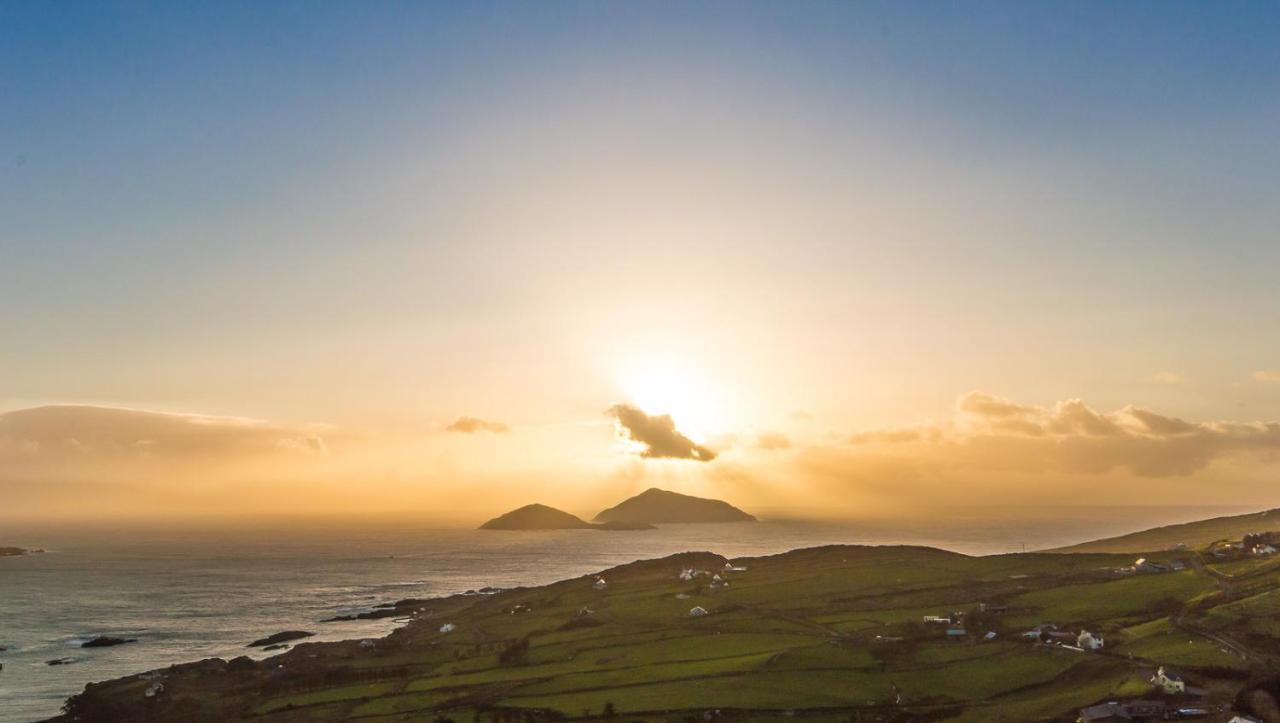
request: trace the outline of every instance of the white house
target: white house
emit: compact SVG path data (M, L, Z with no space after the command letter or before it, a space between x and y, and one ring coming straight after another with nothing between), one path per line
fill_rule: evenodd
M1166 694L1180 694L1186 692L1186 684L1184 679L1180 673L1166 666L1160 666L1150 682L1157 687L1161 688Z
M605 590L607 587L607 583L603 577L597 577L593 583L593 588L597 590Z
M439 633L449 633L456 630L456 625L450 623L446 623L439 628Z
M1082 630L1077 637L1077 646L1085 650L1098 650L1104 648L1104 638L1100 635L1095 635L1086 630Z
M688 614L691 617L700 617L708 615L708 611L704 608L700 606L696 606L691 608Z

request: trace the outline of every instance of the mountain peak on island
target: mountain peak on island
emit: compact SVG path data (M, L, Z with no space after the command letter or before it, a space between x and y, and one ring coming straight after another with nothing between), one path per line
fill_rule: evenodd
M598 522L616 522L640 524L755 521L755 517L721 500L694 497L656 488L651 488L599 513L594 519Z
M532 530L589 528L593 526L574 515L546 505L534 503L521 507L490 520L483 524L479 529L502 530Z
M589 523L574 515L546 505L534 503L516 509L486 522L478 529L487 530L538 530L589 529L615 531L627 531L652 529L652 525L641 523L630 523L619 521L596 524Z

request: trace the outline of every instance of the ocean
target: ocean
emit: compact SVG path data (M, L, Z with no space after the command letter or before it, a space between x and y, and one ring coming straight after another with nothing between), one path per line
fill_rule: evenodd
M381 636L397 625L393 620L320 623L323 618L365 610L374 604L412 597L448 595L486 586L505 587L536 585L595 572L618 564L689 550L709 550L730 557L770 554L825 544L922 544L973 554L992 554L1049 548L1166 524L1253 510L1233 507L1075 507L1025 510L964 509L916 520L874 520L828 523L770 519L757 523L668 525L649 531L494 532L384 523L323 524L221 528L150 528L0 526L0 544L45 549L46 553L0 559L0 673L0 721L34 721L56 715L65 699L88 683L202 658L269 655L244 646L250 641L288 628L316 631L315 641ZM78 645L97 634L137 638L138 643L85 650ZM46 660L73 657L71 665L48 666Z

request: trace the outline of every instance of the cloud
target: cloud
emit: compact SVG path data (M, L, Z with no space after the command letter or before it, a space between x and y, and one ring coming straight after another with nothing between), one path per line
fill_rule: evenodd
M999 470L1035 474L1054 472L1096 475L1120 470L1144 477L1186 476L1200 471L1215 461L1236 454L1280 454L1280 422L1191 422L1132 405L1110 412L1099 412L1078 399L1063 400L1047 407L1021 404L984 392L970 392L957 400L955 417L950 424L918 428L873 430L854 435L848 441L861 447L875 447L882 463L886 456L912 456L914 468L932 465L938 470Z
M471 434L483 431L498 434L509 433L510 429L505 423L485 420L468 416L462 416L445 428L448 432Z
M643 445L641 456L655 458L687 459L701 461L710 461L716 457L715 452L694 442L676 429L674 421L669 415L649 415L636 407L624 404L618 404L608 409L606 413L617 421L621 431L625 431L627 437Z
M1252 378L1257 381L1268 382L1280 382L1280 371L1259 370L1253 373Z
M324 441L313 429L287 427L252 419L168 413L94 406L55 405L11 411L0 415L0 459L10 462L51 461L96 461L137 459L170 460L212 459L283 454L323 454L328 450Z
M1149 381L1154 383L1172 385L1182 384L1186 381L1184 377L1176 372L1170 371L1162 371L1156 373L1149 377Z
M766 432L758 435L755 446L759 449L766 450L783 450L791 448L791 441L785 434L774 432Z

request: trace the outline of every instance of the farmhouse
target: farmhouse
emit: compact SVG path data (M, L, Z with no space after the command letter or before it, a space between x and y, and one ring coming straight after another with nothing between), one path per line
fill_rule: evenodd
M1161 689L1168 694L1180 694L1186 692L1186 684L1185 680L1179 672L1166 666L1161 666L1150 680L1151 684Z
M1104 648L1104 638L1100 635L1095 635L1083 629L1079 634L1076 641L1077 646L1085 650L1098 650Z

